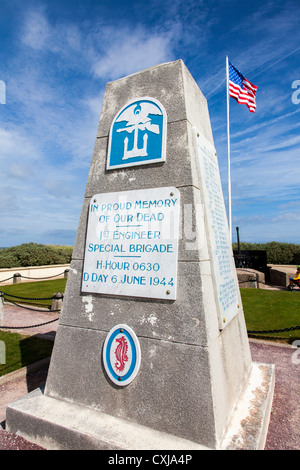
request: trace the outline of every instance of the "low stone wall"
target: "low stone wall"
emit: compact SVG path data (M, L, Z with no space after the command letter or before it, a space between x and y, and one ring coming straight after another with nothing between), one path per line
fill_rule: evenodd
M265 277L264 273L258 271L250 268L236 268L239 285L239 287L254 288L263 288L265 284Z
M296 273L296 265L271 265L270 274L270 283L273 285L287 287L289 283L289 279L290 277L294 277Z
M43 266L27 267L23 267L4 269L0 269L0 285L9 284L20 282L29 282L46 280L50 278L57 279L67 277L68 272L70 264L62 264L60 265L51 265Z

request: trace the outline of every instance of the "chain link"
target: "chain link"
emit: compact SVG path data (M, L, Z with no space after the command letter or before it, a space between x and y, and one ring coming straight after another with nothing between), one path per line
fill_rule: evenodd
M46 325L54 322L58 320L60 318L58 317L56 318L39 324L23 326L0 326L0 329L16 329L20 330L38 327ZM20 308L21 308L32 311L33 312L40 312L45 313L50 312L46 310L36 309L29 308L18 304L8 299L3 295L3 299L7 301ZM51 310L51 313L60 312L60 308L59 310ZM19 297L20 299L24 299L23 297ZM15 297L17 296L13 296L11 297Z
M48 310L34 309L30 308L22 305L20 305L16 303L11 300L7 299L4 295L3 298L3 299L8 302L11 303L16 306L20 308L26 309L31 311L38 312L46 313L47 311ZM51 310L51 312L60 312L60 309L56 310Z
M24 297L12 295L13 294L4 293L4 295L9 297L16 298L24 300L51 300L56 297L55 296L54 294L52 297L35 298Z
M0 326L0 330L3 329L16 329L21 330L26 329L43 326L54 322L58 320L58 316L57 318L51 320L47 322L42 323L34 325L26 326Z
M60 276L65 274L65 271L61 273L56 275L45 277L37 278L25 276L20 274L18 277L20 277L26 279L38 280L43 279L49 279ZM0 280L0 284L14 278L14 275L6 279L2 280Z
M274 333L279 333L291 331L298 330L300 330L300 326L296 326L296 327L287 328L274 330L256 330L258 331L251 330L247 330L248 333L253 334L257 334Z
M25 279L31 279L35 280L44 279L49 279L63 275L66 272L62 272L62 273L56 275L45 277L38 278L30 277L21 275L19 276Z
M5 282L11 279L13 279L14 276L12 276L8 278L0 281L0 283Z

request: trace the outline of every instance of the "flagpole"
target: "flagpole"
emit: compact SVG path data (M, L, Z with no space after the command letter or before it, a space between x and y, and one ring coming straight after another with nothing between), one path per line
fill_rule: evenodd
M230 243L232 243L232 224L231 203L231 184L230 163L230 134L229 113L229 69L228 56L226 56L226 75L227 97L227 135L228 157L228 223L229 227Z

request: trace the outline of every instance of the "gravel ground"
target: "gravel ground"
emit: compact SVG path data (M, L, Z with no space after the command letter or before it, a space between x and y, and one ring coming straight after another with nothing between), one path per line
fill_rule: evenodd
M300 432L299 421L300 415L299 408L300 386L300 350L287 346L258 341L250 341L251 352L253 360L258 362L275 364L275 388L270 421L265 450L300 450Z
M258 362L275 364L275 389L271 416L265 450L300 450L299 408L300 386L300 350L287 345L255 340L250 340L250 345L253 361ZM7 376L0 378L0 420L2 427L0 425L0 450L44 450L40 447L31 443L20 437L9 433L5 429L5 412L7 404L12 402L35 388L44 387L48 369L48 362L42 361L37 368L14 373L12 381L7 380ZM13 326L13 322L18 325L29 325L39 323L55 318L58 314L44 313L34 313L34 323L32 320L33 316L32 312L8 306L3 324ZM58 321L33 330L23 330L22 334L35 334L40 333L54 339Z

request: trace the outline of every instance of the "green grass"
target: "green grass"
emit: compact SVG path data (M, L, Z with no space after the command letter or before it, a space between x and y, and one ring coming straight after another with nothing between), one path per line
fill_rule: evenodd
M247 329L251 331L268 330L275 330L293 327L300 326L300 292L281 291L277 291L258 289L241 288L241 293ZM300 339L300 329L283 333L272 333L264 335L267 338L282 338L289 342Z
M59 279L55 280L34 282L26 282L10 285L6 285L0 286L0 291L9 294L23 297L38 298L51 297L57 292L64 292L66 284L67 279ZM7 297L14 302L18 303L27 304L45 307L50 307L53 300L40 300L28 301L20 299L15 299L11 297Z
M10 373L35 362L50 356L53 348L53 341L39 338L34 336L30 337L14 333L0 331L1 348L1 362L5 362L5 364L0 364L0 376Z
M5 350L5 364L0 364L0 376L10 373L23 367L50 356L53 348L53 341L40 338L33 336L27 336L4 331L0 331L1 350L0 358L3 363L3 347ZM66 283L66 279L34 282L28 282L10 285L0 286L2 292L18 296L35 298L46 297L51 297L57 292L64 292ZM40 301L27 301L20 299L8 298L17 303L34 305L37 307L51 307L52 300Z

